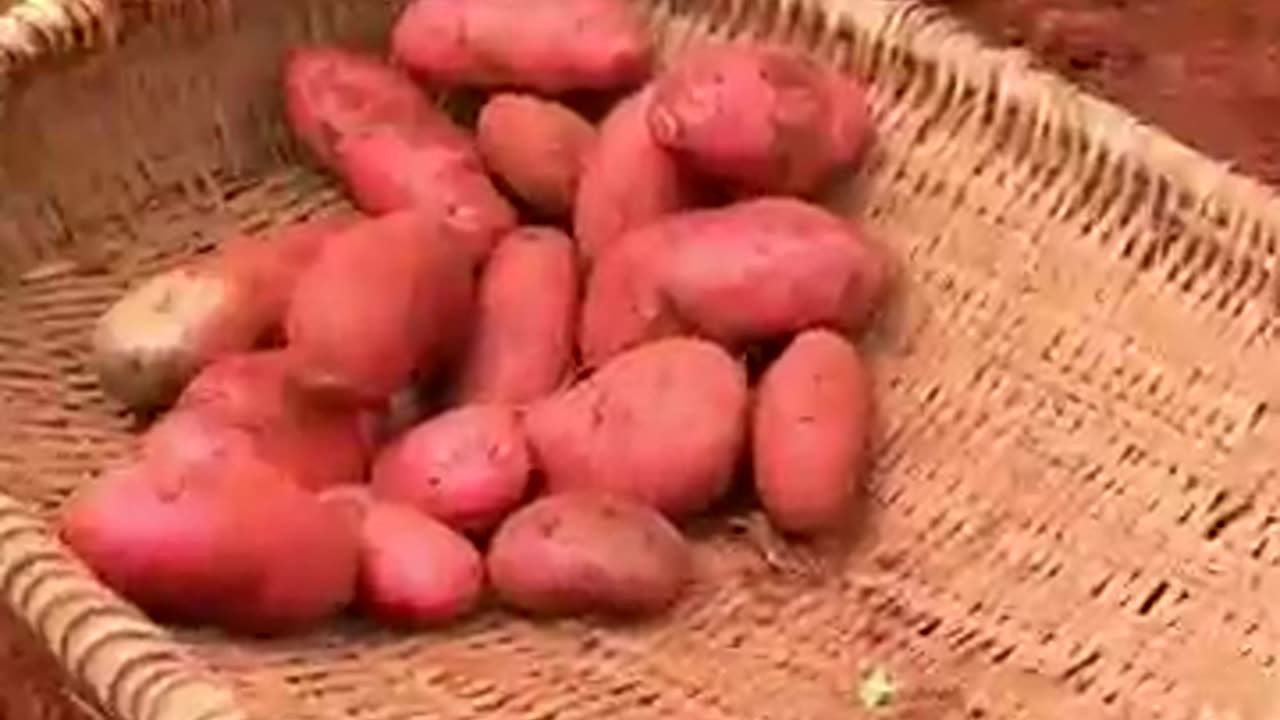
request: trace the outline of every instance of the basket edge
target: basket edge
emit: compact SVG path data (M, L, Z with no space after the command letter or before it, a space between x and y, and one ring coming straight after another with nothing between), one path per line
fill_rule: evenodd
M120 720L249 720L230 688L217 680L167 632L101 585L57 538L47 524L17 500L0 491L0 598L55 658L74 688L84 691L99 709L104 709Z

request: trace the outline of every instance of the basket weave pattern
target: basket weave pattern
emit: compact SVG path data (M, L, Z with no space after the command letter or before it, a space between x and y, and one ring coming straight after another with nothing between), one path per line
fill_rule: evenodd
M326 39L376 47L398 4L365 0L25 1L0 18L0 596L53 653L83 696L122 720L227 720L242 718L660 718L845 720L859 716L857 685L871 666L890 668L902 689L889 712L897 718L1162 718L1267 720L1279 716L1280 485L1276 485L1280 374L1274 373L1280 204L1268 191L1027 66L1023 54L987 50L941 15L900 0L658 0L649 6L665 51L703 37L753 35L795 43L871 82L879 137L859 176L827 200L861 218L899 265L895 300L865 344L875 370L881 423L862 537L846 559L783 546L754 515L710 529L698 545L699 584L673 616L643 627L527 622L491 610L457 629L410 636L345 624L306 638L263 644L156 627L98 586L51 537L45 521L67 492L131 449L130 427L100 395L83 361L90 322L130 281L188 258L233 230L259 228L338 207L345 201L332 184L303 165L281 121L278 68L285 47Z

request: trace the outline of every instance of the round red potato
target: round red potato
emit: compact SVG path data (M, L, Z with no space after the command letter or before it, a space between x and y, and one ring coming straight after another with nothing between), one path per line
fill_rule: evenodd
M795 50L742 44L727 44L701 48L678 59L654 84L654 98L647 117L654 139L704 174L725 181L751 193L805 195L816 189L839 168L851 166L866 144L872 128L864 90L851 79Z
M635 499L677 518L707 510L727 490L745 438L748 398L745 369L721 348L709 342L688 338L669 338L621 354L572 387L532 405L525 418L525 429L537 463L553 492L580 489L606 491Z
M658 614L675 603L692 575L691 553L686 541L673 525L653 509L622 497L588 492L569 492L541 498L514 513L501 527L491 542L486 561L490 581L501 599L511 607L536 615L595 613L635 616Z
M595 128L566 105L529 95L506 93L496 95L484 105L477 122L477 145L487 166L508 184L515 193L541 215L551 218L567 217L571 212L584 159L595 138Z
M822 329L800 333L764 373L758 390L753 425L754 480L762 504L774 524L785 531L800 534L814 534L835 531L851 521L861 474L865 471L869 427L872 420L872 395L867 371L855 347L842 336Z
M461 375L458 394L464 402L524 404L544 396L561 387L573 362L574 329L577 322L579 285L576 255L572 239L559 230L547 227L525 227L506 236L496 248L485 269L480 283L476 324Z
M531 465L526 441L516 412L509 407L497 405L470 405L446 412L416 427L391 444L375 462L372 479L373 492L379 498L403 503L442 521L449 526L465 532L483 533L497 525L523 498L528 484Z

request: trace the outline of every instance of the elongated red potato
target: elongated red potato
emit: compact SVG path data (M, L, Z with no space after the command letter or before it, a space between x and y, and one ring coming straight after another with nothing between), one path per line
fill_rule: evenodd
M721 348L707 341L671 337L622 353L571 388L534 404L525 416L525 429L536 460L551 491L596 490L631 497L674 517L685 517L706 510L726 492L745 439L748 397L745 369Z
M472 152L472 142L468 134L432 104L412 78L399 69L370 54L329 45L314 45L296 48L289 53L284 64L285 109L290 127L306 148L326 166L334 165L337 141L352 134L380 127L413 128L432 139L434 144L461 152Z
M691 550L677 529L658 512L625 497L591 492L567 492L539 499L516 512L503 524L491 542L486 563L492 585L505 604L533 615L559 615L577 613L596 613L636 617L656 614L676 603L692 574Z
M484 0L414 0L397 20L391 37L392 55L397 61L433 85L526 88L553 95L575 90L605 90L632 86L644 80L650 72L653 54L651 37L638 11L625 0L523 0L519 2Z
M397 626L420 627L439 625L461 617L477 606L484 583L484 565L482 555L465 537L441 522L408 506L374 500L364 507L360 536L361 556L358 604L372 617Z
M573 360L574 328L577 321L579 288L576 253L572 239L557 229L546 227L526 227L509 234L501 241L490 258L480 282L476 324L459 383L458 395L465 402L524 404L546 395L562 386Z
M871 135L871 118L864 90L853 80L794 49L742 44L721 44L693 51L678 59L655 82L655 95L647 117L655 140L703 173L750 192L804 195L813 192L839 169L851 167Z
M595 140L596 130L590 123L565 105L526 94L504 93L492 97L482 109L477 122L477 144L486 165L543 218L570 217L585 158Z
M753 423L753 448L755 483L760 500L772 522L785 531L803 535L837 531L852 521L859 484L865 468L873 405L868 374L856 348L845 338L827 330L814 330L799 334L766 371L758 388Z
M220 357L249 350L278 334L301 273L314 261L329 238L355 220L349 215L292 223L257 235L232 237L215 253L148 279L125 294L101 316L94 327L92 363L104 393L140 412L169 406L189 380L206 365Z
M377 407L418 373L428 376L455 360L465 347L474 299L471 258L466 250L448 240L440 224L408 210L365 221L335 237L300 282L286 325L293 378L306 388L352 403Z
M485 257L499 238L517 224L516 211L495 187L487 174L478 154L470 144L462 148L439 143L433 133L420 127L383 126L353 132L336 141L334 166L359 207L373 215L412 209L425 214L449 228L458 242L466 246L477 261Z
M877 308L887 282L887 264L877 249L867 243L850 223L817 206L791 198L769 197L735 203L721 208L682 212L626 235L598 261L585 296L580 342L584 360L591 367L626 349L654 339L680 333L698 334L733 348L752 342L778 338L812 327L825 326L852 332L862 328Z
M160 620L210 625L257 634L279 634L304 629L337 613L353 599L356 586L356 536L339 510L321 503L275 466L257 459L250 444L224 438L150 453L130 465L108 473L78 491L64 509L59 525L61 537L104 583Z
M694 205L699 198L699 189L681 168L674 157L655 142L647 124L646 115L653 91L645 89L623 100L610 111L601 124L596 142L586 157L578 187L573 223L575 237L585 258L595 258L628 231L644 226L669 214Z
M494 528L524 497L531 472L530 454L518 416L511 407L500 405L468 405L445 412L415 427L390 445L377 459L372 476L372 490L380 498L405 504L429 515L460 531L482 533Z

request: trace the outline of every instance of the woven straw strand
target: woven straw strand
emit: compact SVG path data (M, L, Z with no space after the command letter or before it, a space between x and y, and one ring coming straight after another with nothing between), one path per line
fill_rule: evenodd
M120 27L118 8L113 0L23 0L0 16L0 83L26 68L35 66L38 62L73 51L91 50L116 41Z

